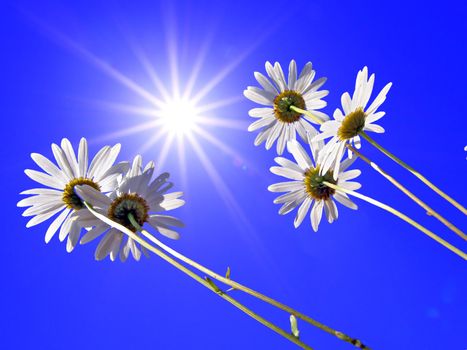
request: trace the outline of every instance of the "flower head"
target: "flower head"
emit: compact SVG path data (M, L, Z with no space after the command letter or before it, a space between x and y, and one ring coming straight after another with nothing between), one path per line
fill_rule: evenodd
M76 222L77 214L85 206L75 192L76 186L85 184L93 188L97 191L108 192L113 190L116 185L118 176L129 167L127 163L114 164L120 150L120 143L112 147L106 145L96 155L88 166L88 147L85 137L80 140L77 158L69 140L65 138L61 140L61 147L52 143L52 151L58 166L42 155L37 153L32 153L31 156L34 161L44 172L28 169L24 172L33 180L49 188L37 188L24 191L20 194L33 195L18 202L17 207L30 207L23 212L23 216L34 216L25 226L30 227L36 225L50 218L56 214L60 213L49 226L45 236L47 244L60 228L59 236L60 242L68 237L66 249L70 253L74 248L79 238L81 228Z
M376 75L372 74L368 79L368 70L365 66L357 75L354 93L352 98L347 91L341 96L342 110L337 108L333 114L334 120L327 121L323 123L320 129L322 133L314 137L313 141L324 140L322 139L331 138L321 153L322 173L327 172L334 164L334 174L338 174L338 169L347 143L353 144L356 148L360 148L360 138L359 134L363 131L370 131L379 133L383 133L384 129L380 126L374 123L383 117L385 113L377 110L385 100L392 83L388 83L380 92L371 104L367 107L373 88ZM350 151L349 157L353 156Z
M332 169L323 174L320 173L321 164L317 161L323 148L323 142L310 142L313 161L297 141L292 141L287 144L288 151L293 155L296 162L280 157L274 159L281 166L275 166L270 169L272 173L286 178L293 181L277 183L267 187L272 192L287 192L273 200L277 204L283 204L278 213L284 215L299 207L293 224L297 228L303 221L311 206L310 220L313 230L317 232L324 208L328 222L331 223L338 218L338 210L334 200L352 209L357 209L356 205L351 201L345 193L327 186L326 182L333 184L346 189L355 190L361 187L359 183L347 180L354 179L360 175L360 170L355 169L346 171L355 159L347 159L343 162L339 172L335 178Z
M296 64L293 59L289 65L288 81L286 81L283 70L277 61L273 66L270 62L266 62L266 71L272 82L265 76L259 72L255 72L255 77L263 89L256 87L249 86L244 92L245 97L257 103L268 107L260 108L254 108L249 111L250 116L258 119L249 126L248 131L261 130L255 140L255 145L259 145L266 140L266 149L270 149L277 140L276 148L278 154L282 154L287 142L296 139L297 132L304 141L308 142L307 133L314 135L318 132L309 122L316 123L313 119L292 109L293 106L310 112L322 121L329 120L328 116L318 110L326 106L326 102L321 99L329 94L327 90L317 91L325 82L327 78L321 78L313 82L315 75L311 62L307 63L298 77Z
M129 171L119 179L119 185L107 196L94 188L86 184L77 187L76 190L79 196L101 214L136 233L137 229L130 220L130 214L140 227L147 223L164 236L178 240L179 234L170 226L183 227L183 223L175 217L155 213L176 209L185 203L181 198L182 192L166 193L174 185L168 181L169 173L163 173L151 181L154 170L154 163L150 162L142 169L142 156L136 156ZM119 255L122 262L128 258L130 251L135 260L140 260L141 252L135 241L130 237L124 242L124 233L97 218L90 211L81 211L79 215L79 223L84 227L92 228L82 237L80 243L85 244L104 234L95 252L95 258L100 261L108 255L113 262Z

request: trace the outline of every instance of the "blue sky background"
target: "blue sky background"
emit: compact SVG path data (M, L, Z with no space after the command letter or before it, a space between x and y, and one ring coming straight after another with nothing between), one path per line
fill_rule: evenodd
M400 220L361 201L357 213L340 206L340 219L331 226L323 221L317 234L306 221L298 230L293 227L293 214L281 217L266 186L280 180L268 170L273 164L274 152L253 146L254 135L247 132L248 110L255 105L241 96L246 85L255 85L253 71L264 71L265 60L280 61L284 67L294 57L301 68L310 59L319 76L328 76L328 114L339 104L341 93L353 89L355 74L366 64L376 75L376 90L391 80L394 84L382 109L388 113L381 122L387 133L374 137L466 205L466 113L467 9L462 2L414 2L260 1L112 2L35 2L19 1L0 4L2 135L1 160L3 231L0 300L0 342L3 349L138 349L294 349L293 345L255 322L156 257L138 262L117 263L93 261L96 243L79 247L69 255L56 236L48 246L43 242L47 223L27 230L17 202L21 191L35 186L23 173L24 168L36 169L28 154L35 151L51 158L50 144L68 136L75 146L83 135L90 140L91 154L108 143L122 142L121 160L132 158L158 130L150 129L127 135L113 135L148 120L136 114L105 107L108 102L151 108L150 104L97 66L76 47L85 49L157 96L150 77L134 53L138 46L170 90L171 77L166 38L176 45L181 87L185 84L201 51L206 56L193 90L199 91L223 70L226 74L199 104L233 98L234 103L209 112L210 117L238 127L203 126L231 150L220 149L203 138L196 138L222 181L213 182L192 146L185 144L187 170L181 174L176 146L169 148L162 170L171 172L176 189L185 191L186 206L173 213L187 222L181 239L170 246L222 273L230 265L233 278L362 340L376 349L464 350L467 346L467 285L464 261ZM397 207L466 251L467 244L425 213L362 162L355 163L363 172L361 192ZM466 217L365 143L362 150L461 228L466 229ZM299 322L302 339L317 349L352 349L349 345ZM289 317L236 292L241 300L287 329ZM163 138L144 150L144 159L157 161L167 139Z

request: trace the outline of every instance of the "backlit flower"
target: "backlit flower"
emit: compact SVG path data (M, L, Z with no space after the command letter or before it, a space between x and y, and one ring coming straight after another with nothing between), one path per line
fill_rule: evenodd
M170 227L184 227L183 223L175 217L159 214L163 212L183 206L184 202L181 198L182 192L166 193L174 185L168 181L169 173L163 173L151 181L154 170L154 162L149 162L143 170L141 156L136 156L131 168L126 175L122 177L119 184L115 190L108 197L88 184L77 187L77 192L81 198L93 207L93 209L115 222L119 223L137 234L137 230L128 218L130 213L140 227L147 223L163 235L172 239L178 239L179 234ZM129 237L125 240L125 234L97 218L89 211L79 212L79 222L84 227L93 227L82 238L80 243L85 244L104 234L95 252L95 258L100 261L108 255L113 262L119 255L122 261L127 260L130 250L135 260L139 260L141 256L141 250L133 239Z
M257 120L250 125L248 131L261 130L255 140L256 146L265 141L266 149L270 149L277 140L276 149L278 154L282 154L287 142L296 139L296 132L306 142L308 142L307 134L316 135L318 131L309 123L317 123L313 119L306 115L291 109L292 106L309 111L317 118L324 122L330 118L318 110L326 106L326 102L322 98L328 95L328 90L317 91L325 82L327 78L321 78L313 82L315 75L311 62L307 63L298 77L296 64L294 60L289 63L288 81L286 81L283 70L278 62L273 65L267 61L265 66L267 73L272 82L265 76L257 71L253 74L263 89L256 87L249 86L244 92L245 97L265 107L261 108L254 108L249 111L249 115Z
M42 155L37 153L32 153L31 157L44 172L29 169L25 170L26 176L48 188L37 188L24 191L20 194L33 195L18 202L17 207L30 207L23 212L23 216L34 216L25 226L30 227L43 222L59 213L48 228L45 237L45 242L48 243L58 230L60 242L68 237L66 248L68 252L72 251L78 242L81 229L76 222L76 214L84 208L84 204L76 194L74 187L85 184L93 188L97 191L108 192L115 188L118 176L129 167L126 163L114 164L120 150L120 143L112 147L106 146L99 151L88 167L88 148L86 139L82 138L79 145L77 158L68 139L64 138L61 143L61 147L52 143L52 151L58 166Z
M328 222L331 223L338 218L338 210L334 200L352 209L357 209L357 205L352 202L345 193L326 186L323 182L328 182L346 189L353 190L358 190L361 186L358 182L348 181L359 176L361 172L356 169L345 171L352 163L354 159L346 159L342 164L339 172L335 178L331 169L322 175L320 171L321 166L317 161L319 154L322 150L323 142L310 143L313 161L300 144L296 141L292 141L287 144L288 151L293 155L295 162L282 157L276 157L275 160L279 165L270 168L271 172L275 174L292 180L274 184L268 187L269 191L274 192L287 192L273 200L277 204L283 204L278 213L284 215L299 207L294 221L294 226L297 227L302 223L311 207L310 215L311 225L314 231L317 231L322 215L324 209Z

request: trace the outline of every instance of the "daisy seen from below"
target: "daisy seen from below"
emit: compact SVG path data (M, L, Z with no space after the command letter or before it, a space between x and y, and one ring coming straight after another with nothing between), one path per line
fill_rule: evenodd
M26 227L31 227L41 223L59 213L49 226L45 235L45 241L47 244L58 231L60 242L68 237L66 247L68 253L73 250L79 239L81 228L77 221L77 212L87 211L82 201L75 193L76 186L85 184L93 188L97 191L110 192L115 188L118 176L129 167L127 163L114 164L120 150L120 143L112 147L106 145L97 153L88 166L88 147L85 137L80 140L77 157L69 140L65 138L61 142L61 147L55 144L51 145L53 154L58 166L42 155L37 153L32 153L31 157L34 161L44 172L29 169L25 170L26 175L35 181L49 188L35 188L21 192L23 195L33 195L16 203L18 207L29 207L23 212L22 216L34 216L27 222Z
M163 173L151 181L154 170L154 163L150 162L142 169L142 157L138 155L134 160L129 172L120 178L119 183L115 190L107 196L90 185L85 184L77 188L78 195L99 213L104 215L111 220L137 233L137 229L132 224L129 218L130 213L140 227L147 223L163 235L172 239L179 239L179 234L170 227L181 227L185 226L180 220L174 217L155 213L172 210L182 206L185 202L181 198L182 192L166 193L174 185L168 181L169 173ZM133 239L129 237L124 243L124 233L97 218L89 211L79 213L80 224L84 227L93 227L81 239L80 243L85 244L104 234L97 247L95 253L96 260L102 260L108 255L113 262L119 256L122 261L126 261L131 251L133 258L138 261L141 256L141 250ZM148 252L143 248L144 254Z
M368 68L364 67L357 75L354 92L352 98L347 91L341 97L342 110L337 108L333 114L334 120L330 120L323 123L320 128L321 133L313 138L312 141L316 141L331 138L324 148L320 156L321 170L321 174L326 173L334 165L334 175L339 174L340 158L341 160L347 143L352 144L358 149L361 147L360 133L366 131L370 131L383 134L385 130L380 126L374 123L384 116L385 112L381 111L377 111L385 100L392 83L388 83L380 92L371 104L367 107L370 98L372 93L375 79L374 73L368 79ZM349 157L353 156L349 151Z
M308 142L307 133L314 135L318 133L311 123L317 123L314 119L299 111L309 111L322 122L326 121L330 118L324 113L318 111L326 106L326 102L321 99L329 94L328 90L318 90L325 82L327 78L321 78L313 82L316 73L312 68L311 61L306 64L298 77L296 63L293 59L289 64L288 79L287 81L281 66L277 61L273 66L269 61L265 65L266 71L272 82L260 72L254 73L256 79L263 89L257 87L249 86L244 92L244 96L254 102L267 107L250 109L249 116L258 119L249 126L248 131L261 130L253 143L257 146L265 141L265 148L269 150L276 141L277 154L281 155L287 142L296 139L297 132L304 142Z
M317 161L324 145L323 141L315 142L309 141L313 160L309 156L302 146L296 141L292 141L287 144L288 151L293 155L295 162L282 157L276 157L275 161L279 166L270 167L271 172L292 181L277 183L267 187L270 192L287 192L274 200L274 204L282 204L278 214L285 215L299 206L294 222L296 228L300 225L311 208L310 217L312 229L316 232L322 217L323 209L330 224L338 218L338 210L335 201L340 203L352 209L357 209L357 205L350 200L344 192L327 187L323 182L328 182L349 190L358 190L361 186L359 182L350 181L361 174L359 169L347 170L356 158L344 160L335 179L333 175L333 170L328 170L324 175L320 174L321 164Z

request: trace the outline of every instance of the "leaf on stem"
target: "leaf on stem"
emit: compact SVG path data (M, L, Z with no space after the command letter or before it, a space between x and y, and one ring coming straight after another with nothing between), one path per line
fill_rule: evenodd
M295 336L298 340L299 336L299 333L297 321L296 317L294 315L290 315L291 333L292 331L293 336Z

